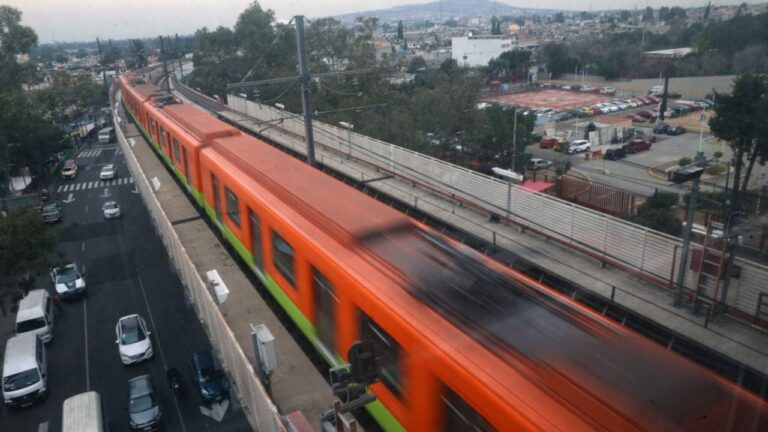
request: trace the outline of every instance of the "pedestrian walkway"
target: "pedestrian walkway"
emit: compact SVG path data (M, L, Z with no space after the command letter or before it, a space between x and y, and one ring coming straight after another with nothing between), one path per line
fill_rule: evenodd
M132 185L135 180L131 177L123 177L115 179L103 181L103 180L79 182L77 183L67 183L58 186L56 192L74 192L107 187Z
M102 152L102 149L88 149L79 153L77 157L80 158L95 158L99 156Z

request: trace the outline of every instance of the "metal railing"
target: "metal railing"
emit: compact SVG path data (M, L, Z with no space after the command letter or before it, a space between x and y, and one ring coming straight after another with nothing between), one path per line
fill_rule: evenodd
M199 318L233 385L236 394L252 428L257 431L280 432L286 431L276 407L258 378L253 367L240 346L194 265L156 197L152 188L124 135L124 131L118 128L117 133L118 142L124 154L129 171L134 179L140 195L151 217L153 224L161 239ZM115 113L114 125L120 124Z

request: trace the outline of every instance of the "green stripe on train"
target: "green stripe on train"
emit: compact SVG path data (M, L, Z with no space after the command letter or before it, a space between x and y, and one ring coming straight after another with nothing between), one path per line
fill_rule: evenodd
M343 359L339 356L334 359L329 358L325 351L320 348L320 342L317 336L316 330L312 324L280 287L274 279L265 272L254 272L275 299L328 363L333 366L343 363ZM252 255L248 250L231 231L228 227L218 221L215 210L205 200L203 194L190 186L189 189L194 198L212 221L216 222L225 239L231 244L241 258L253 269L254 263ZM405 432L404 428L392 414L379 400L365 405L366 409L381 427L388 432ZM171 166L176 174L185 184L189 184L186 180L151 138L141 123L134 118L135 123L156 152ZM132 113L127 110L133 118Z

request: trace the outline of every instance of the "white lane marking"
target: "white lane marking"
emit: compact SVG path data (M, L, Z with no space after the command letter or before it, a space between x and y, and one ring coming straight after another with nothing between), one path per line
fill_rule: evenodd
M90 391L90 379L89 358L88 341L87 318L87 296L83 300L83 311L84 323L85 345L85 358L86 380L86 391ZM83 273L85 273L85 266L83 266Z
M82 242L82 252L85 252L85 242Z
M167 370L168 367L158 332L158 329L155 323L150 305L147 298L141 275L138 273L138 279L142 295L144 299L151 325L154 331L155 337L163 366L163 370ZM176 411L180 421L181 427L183 432L186 432L184 421L176 395L172 393Z
M63 202L67 204L72 202L75 201L74 196L73 198L73 193L69 193L69 194L68 198L63 200Z
M134 179L131 177L130 176L129 181L130 183L134 183Z
M38 432L48 432L49 428L49 421L45 421L47 422L40 423L38 427Z
M77 183L79 184L76 184L74 189L75 191L80 190L81 184L82 183Z
M95 184L97 182L92 181L88 183L88 189L92 188Z
M62 192L64 188L63 184L62 186L61 184L57 189L57 193L60 192Z
M88 210L88 205L86 205L85 207L85 211L87 214Z

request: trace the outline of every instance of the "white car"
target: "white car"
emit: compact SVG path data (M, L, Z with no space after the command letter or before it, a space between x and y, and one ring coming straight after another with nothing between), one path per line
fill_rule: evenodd
M585 152L591 150L591 143L587 140L576 140L569 143L566 151L569 155L577 152Z
M638 102L632 99L628 99L626 100L622 101L630 106L628 107L634 108L638 107Z
M616 92L615 88L611 87L602 87L599 91L600 94L608 95L612 95Z
M527 168L534 171L540 169L545 169L550 168L553 164L551 161L539 158L533 158L529 160Z
M106 219L121 218L121 207L117 202L113 201L108 201L104 203L102 208L104 217Z
M123 364L128 365L152 358L153 354L153 349L150 337L151 333L147 329L145 321L138 314L121 317L116 326L116 344L118 344L120 357Z
M117 169L115 165L113 164L107 164L102 167L102 168L99 176L101 180L109 180L114 179L117 175Z
M630 106L628 103L627 103L623 101L612 101L611 103L619 108L619 110L625 110L631 107Z
M74 262L63 266L53 268L50 273L56 292L63 298L74 297L84 295L86 291L86 284L83 276Z

